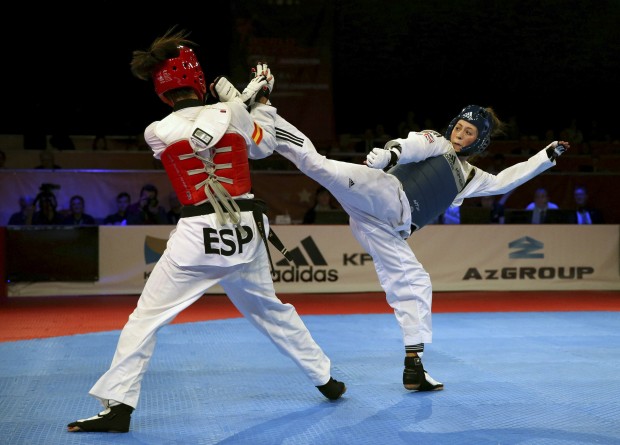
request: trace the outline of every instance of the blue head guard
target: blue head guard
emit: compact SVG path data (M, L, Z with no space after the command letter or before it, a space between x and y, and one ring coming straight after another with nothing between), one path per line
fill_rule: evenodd
M477 105L468 105L450 122L445 133L445 137L450 140L451 134L457 122L462 119L474 125L478 131L478 136L475 142L466 147L463 147L458 154L468 156L474 155L482 152L487 148L490 143L490 138L493 127L493 121L491 115L483 108Z

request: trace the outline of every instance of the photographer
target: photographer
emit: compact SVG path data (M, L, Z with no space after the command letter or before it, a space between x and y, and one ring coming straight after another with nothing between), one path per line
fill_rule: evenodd
M35 199L34 204L38 209L34 214L32 218L32 225L63 225L63 216L57 212L57 200L53 190L58 190L61 186L54 184L49 184L45 183L40 186L40 191Z
M158 190L153 184L145 184L141 189L139 201L130 205L127 210L127 224L134 225L168 224L167 214L165 208L159 205L158 196Z

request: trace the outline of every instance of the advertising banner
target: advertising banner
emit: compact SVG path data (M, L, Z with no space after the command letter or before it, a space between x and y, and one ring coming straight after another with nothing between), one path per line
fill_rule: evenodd
M493 225L446 226L436 225L423 228L408 240L416 256L431 276L434 291L479 291L620 290L620 266L619 261L620 225L583 226L561 225L521 225L501 226ZM295 259L296 265L289 264L277 250L270 246L274 267L274 283L278 293L320 293L381 292L371 257L360 247L347 226L287 225L272 227ZM76 282L12 283L7 291L10 296L139 294L155 264L163 252L173 226L101 226L99 237L99 280L91 283ZM217 285L206 293L223 293Z

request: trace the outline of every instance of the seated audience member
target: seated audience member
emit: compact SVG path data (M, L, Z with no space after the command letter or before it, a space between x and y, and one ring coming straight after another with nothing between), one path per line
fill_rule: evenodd
M316 219L317 212L326 211L332 211L339 210L339 207L334 204L334 199L331 193L324 187L320 186L316 191L315 195L315 199L314 203L311 208L307 210L302 221L302 224L314 224Z
M169 224L176 225L181 217L181 212L183 207L176 194L176 192L172 191L169 196L169 205L170 209L167 213L168 221Z
M9 218L8 225L31 225L33 220L34 210L34 199L30 196L22 196L18 199L20 210L12 214Z
M122 192L117 195L116 199L117 211L114 213L108 215L104 218L103 225L127 225L127 210L130 204L131 199L129 194L126 192Z
M39 193L35 199L35 205L39 209L34 213L32 223L34 225L63 225L63 217L57 210L57 199L53 192L45 190Z
M495 196L484 196L480 198L481 207L489 209L489 224L505 224L505 204L508 199L514 191L514 189L499 197Z
M588 195L585 186L577 186L574 190L574 202L575 210L569 216L568 224L604 224L604 219L602 213L599 209L593 208L588 205Z
M504 224L505 220L505 205L498 200L497 201L495 196L484 196L480 198L481 207L487 209L489 212L489 218L488 223L493 224Z
M560 209L558 205L554 203L549 201L548 193L546 189L541 187L535 190L534 197L534 201L527 205L525 209L532 211L532 217L531 224L545 224L545 217L547 210L555 210Z
M153 184L145 184L141 190L138 202L131 204L127 210L127 223L133 225L143 225L164 224L168 224L168 217L165 208L159 204L158 197L158 189Z
M50 149L45 149L40 152L39 156L40 160L40 164L35 169L51 169L53 170L62 168L61 166L55 163L55 158L54 151Z
M63 222L64 225L72 225L76 226L89 225L95 225L97 224L93 216L84 212L85 208L85 202L83 196L79 195L75 195L70 198L69 212L64 219Z

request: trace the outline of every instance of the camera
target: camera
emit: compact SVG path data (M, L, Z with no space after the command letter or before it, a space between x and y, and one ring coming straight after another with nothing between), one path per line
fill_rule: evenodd
M39 188L40 191L35 199L34 203L35 207L37 204L46 202L52 205L54 209L57 207L57 202L56 197L53 192L54 190L58 190L61 188L60 185L48 183L42 183Z
M42 183L39 188L40 192L47 193L52 193L53 190L58 190L62 187L61 186L57 184L47 183Z

